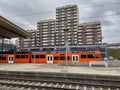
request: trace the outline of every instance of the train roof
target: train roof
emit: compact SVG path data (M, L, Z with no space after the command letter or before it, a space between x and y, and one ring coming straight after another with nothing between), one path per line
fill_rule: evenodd
M6 51L4 52L0 52L0 54L24 54L28 53L33 54L47 54L45 53L49 54L48 53L52 54L57 53L61 54L65 54L66 52L26 52L27 51L19 52L10 51ZM67 52L68 53L91 53L100 54L102 52L98 51L85 51L83 52Z
M6 52L0 52L0 54L20 54L27 53L31 53L29 52L13 52L10 51Z

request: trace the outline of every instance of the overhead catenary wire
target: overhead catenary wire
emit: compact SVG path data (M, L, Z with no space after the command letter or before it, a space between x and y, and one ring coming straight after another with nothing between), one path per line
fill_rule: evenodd
M113 13L115 14L108 15L96 16L92 17L82 18L80 19L84 19L85 21L85 19L98 18L108 17L119 16L117 13ZM21 26L33 25L37 25L35 24L22 24ZM120 17L119 18L117 17L119 20ZM112 17L111 19L113 19ZM103 22L104 22L104 21L103 20Z
M23 14L19 15L11 16L7 16L8 18L21 17L26 17L38 15L43 14L54 13L57 11L51 11L47 12L41 12L28 14L21 15ZM81 19L85 20L93 18L100 18L107 17L116 16L117 15L118 17L119 13L119 9L115 10L115 13L114 14L106 15L95 16L89 17L82 17ZM114 3L109 3L97 5L88 6L82 7L80 7L80 11L82 9L95 7L99 7L106 6L112 4L110 5L115 5L119 6L120 3L118 2L112 2ZM30 26L31 25L31 26L36 24L22 24L21 26ZM119 8L118 6L117 8ZM116 12L117 12L117 13L116 14Z
M42 14L55 13L57 11L49 11L47 12L43 12L33 13L23 14L19 15L7 16L5 16L9 18L18 17L22 17L20 16L24 17L29 16L33 16ZM80 7L79 6L80 10L82 9L95 7L99 7L109 5L111 4L116 5L120 4L119 2L115 2L113 3L109 3L97 5L88 6Z

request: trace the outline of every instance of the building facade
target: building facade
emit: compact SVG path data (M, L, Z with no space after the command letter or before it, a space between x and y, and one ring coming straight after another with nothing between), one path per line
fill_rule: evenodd
M8 39L4 39L4 44L13 44L12 41L13 40ZM0 44L2 44L2 39L0 37Z
M56 46L61 46L65 45L67 39L67 41L68 41L70 45L77 45L77 27L79 23L79 13L77 5L69 5L65 6L56 8L56 36L55 38L56 42Z
M99 22L95 22L79 23L79 13L78 6L76 5L65 5L67 6L57 7L56 10L56 19L40 20L42 21L37 22L37 30L28 30L29 33L31 33L31 38L27 39L24 39L22 43L21 41L21 47L46 47L61 46L65 46L66 42L69 42L69 45L72 46L89 45L98 45L102 44L102 40L101 23Z
M51 20L47 20L39 21L37 24L37 31L36 35L37 33L36 40L36 45L37 47L42 46L54 46L55 44L55 35L56 21L55 19L49 19Z
M99 22L89 22L87 23L82 23L78 25L78 30L77 35L78 33L77 37L78 35L78 45L97 45L98 43L98 45L102 44L102 36L101 27L101 23Z
M27 38L21 38L16 40L16 43L17 47L23 48L32 47L36 47L36 30L27 30L27 32L31 34L31 37Z
M1 37L0 40L0 52L5 51L16 51L17 50L16 46L13 42L12 40L8 39L4 39L4 41L2 41ZM4 46L3 43L2 42L4 42Z

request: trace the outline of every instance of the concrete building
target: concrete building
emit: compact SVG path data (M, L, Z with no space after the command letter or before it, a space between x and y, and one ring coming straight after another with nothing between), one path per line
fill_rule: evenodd
M67 6L57 7L56 10L56 19L40 20L42 21L37 22L37 30L35 31L33 30L27 31L30 32L32 37L24 40L24 43L21 43L22 47L48 47L61 46L65 46L66 41L68 41L70 46L74 46L89 45L98 45L102 44L102 38L101 27L101 23L99 22L93 22L83 23L79 23L79 13L78 6L76 5L65 5Z
M79 23L79 13L77 5L69 5L65 6L56 8L56 46L61 46L65 45L66 39L67 39L70 45L77 45L77 27ZM66 34L67 32L67 36Z
M21 42L20 42L20 39L18 39L16 40L16 45L17 45L17 47L21 47L21 48L34 47L36 46L36 30L27 30L27 31L32 36L28 38L21 38ZM21 44L20 43L21 43ZM21 46L20 46L21 45Z
M16 46L12 41L11 39L4 39L4 45L2 47L2 39L0 39L0 52L3 51L10 51L14 50L15 51L16 50Z
M4 44L13 44L11 39L4 39ZM2 44L2 39L0 39L0 44Z
M54 46L55 44L55 35L56 21L55 19L51 19L47 20L40 21L37 23L37 27L36 40L36 45L37 47L44 46Z
M101 23L99 22L89 22L87 23L82 23L78 25L78 33L77 31L78 37L78 45L95 45L100 44L98 45L102 44L102 36L101 27Z

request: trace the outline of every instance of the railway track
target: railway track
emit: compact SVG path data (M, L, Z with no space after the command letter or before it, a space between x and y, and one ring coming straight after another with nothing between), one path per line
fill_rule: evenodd
M74 83L64 82L59 82L43 81L39 81L39 82L28 80L19 80L15 79L17 80L12 79L14 80L10 79L11 80L7 79L9 80L4 79L0 79L0 85L3 89L3 87L7 87L8 89L12 88L11 89L13 88L15 90L16 88L16 90L20 89L24 89L27 90L25 89L32 90L32 89L39 90L43 89L47 90L51 90L49 89L53 90L57 90L60 89L64 90L68 89L66 90L119 90L119 86L117 87L118 86L113 86L98 84L93 84L95 85L88 83L90 84L86 83L88 84L80 84L76 83L72 82Z
M30 75L29 77L24 75L25 76L20 76L18 73L17 75L11 74L12 75L6 74L2 74L0 77L0 90L120 90L120 83L119 81L105 80L89 79L85 78L87 79L78 79L77 77L77 79L73 77L74 78L66 77L62 78L58 77L58 78L54 76L52 77L48 75L49 76L44 76L34 77L34 78Z

